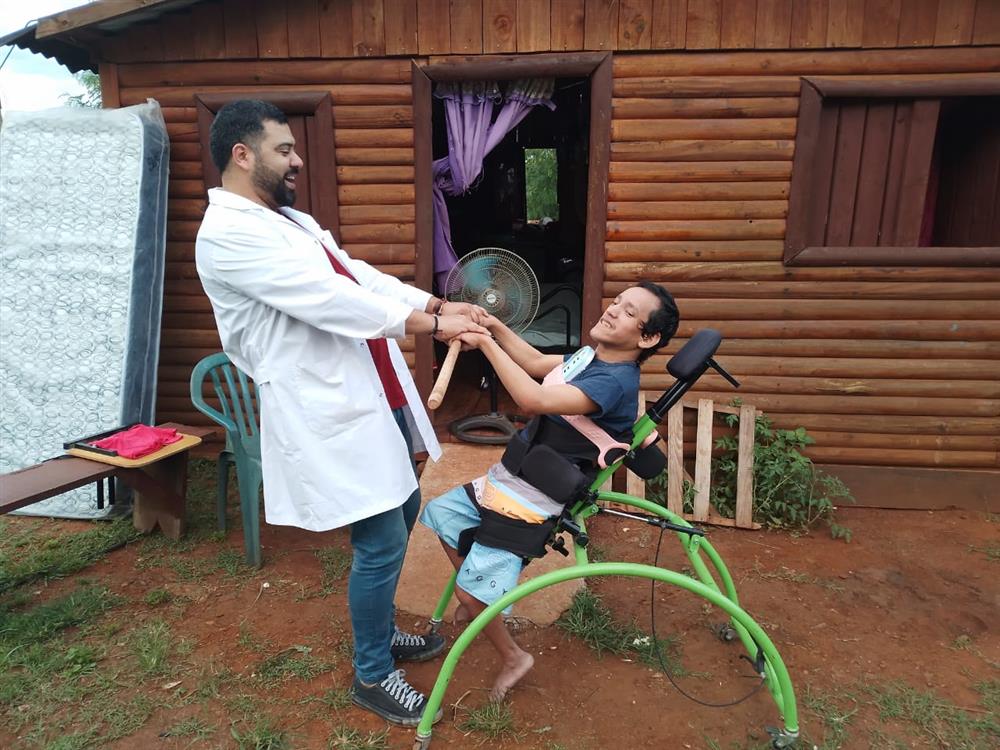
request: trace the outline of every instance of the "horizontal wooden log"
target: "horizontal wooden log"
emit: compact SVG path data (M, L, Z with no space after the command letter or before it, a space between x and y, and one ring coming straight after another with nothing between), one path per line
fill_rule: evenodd
M917 267L866 267L808 268L785 267L781 262L749 261L748 262L666 263L658 264L656 270L658 276L652 278L647 264L606 263L605 278L610 282L622 282L617 285L606 287L612 291L607 296L618 294L622 289L638 280L650 278L668 283L675 280L682 281L732 280L839 281L935 281L995 282L997 273L992 269Z
M818 300L799 299L783 300L721 298L717 299L682 299L678 302L682 319L719 320L888 320L896 321L915 320L959 321L963 320L1000 321L1000 302L989 300L964 301L942 300L863 300L859 299L839 300L832 299ZM1000 325L997 325L997 338L1000 338ZM655 278L657 274L651 271L650 276ZM647 264L652 268L657 264Z
M336 148L336 159L338 164L346 166L353 165L414 165L414 153L412 148L397 148L384 147L380 148Z
M305 93L323 92L331 95L335 110L341 107L351 109L357 106L367 107L372 106L408 110L411 97L409 86L348 85L334 86L324 85L282 85L278 87L284 93L300 92ZM125 106L143 103L148 98L153 98L163 106L178 108L194 108L197 94L224 95L239 98L248 98L261 93L262 87L253 85L211 86L166 86L121 88L121 104ZM381 127L381 120L369 115L365 120L378 123L373 125L358 125L358 127Z
M697 386L690 393L690 398L705 398L728 403L736 394L745 402L766 413L777 412L848 414L887 415L938 416L996 418L1000 413L1000 401L988 399L901 397L885 396L813 395L789 394L753 393L741 391L737 394L731 389L724 392L702 389ZM657 390L648 387L644 382L643 387L647 390Z
M802 51L754 51L750 52L670 53L616 55L613 60L613 73L615 78L676 75L678 71L691 75L720 76L746 74L803 75L954 73L1000 70L1000 48L967 48L956 48L830 51L824 50Z
M340 106L334 105L333 110L334 129L343 128L360 128L364 129L381 128L412 128L413 124L412 106Z
M817 447L895 448L901 449L961 451L995 451L1000 449L1000 437L973 436L925 435L902 435L889 433L841 432L811 431L810 435L816 442Z
M161 110L166 124L178 122L193 123L197 122L197 111L196 107L179 107L161 106Z
M414 208L412 204L390 204L388 205L357 205L340 206L339 212L341 227L350 225L365 224L397 223L406 222L411 224L414 220Z
M884 377L880 378L845 377L841 378L734 374L741 383L740 394L823 395L853 397L902 397L983 400L994 400L1000 412L1000 380L935 380L919 378L908 379ZM724 378L709 371L698 380L698 388L720 392L729 387ZM665 374L644 376L645 385L663 391L673 383L673 376ZM752 398L748 395L745 400L750 403Z
M612 115L614 119L658 119L681 118L746 118L797 117L799 101L797 96L783 97L695 98L658 99L634 98L616 98L612 100Z
M207 197L203 198L179 199L168 200L168 215L171 219L194 220L201 221L208 204Z
M218 331L214 327L209 330L185 329L175 329L165 328L161 330L161 348L217 347L221 349Z
M200 198L206 196L207 192L203 181L199 179L194 180L190 179L170 179L168 185L168 198Z
M751 161L792 160L794 153L794 141L790 140L666 140L664 141L629 141L615 142L611 144L611 157L617 161L653 162L657 161L674 162L735 161Z
M120 87L191 86L213 86L242 85L251 80L259 86L355 84L404 84L409 87L411 76L411 63L409 59L393 58L376 59L299 60L251 60L208 62L123 64L117 67Z
M178 159L173 154L169 165L170 178L175 179L202 179L202 164L200 160L186 160Z
M194 242L196 238L201 222L200 220L194 220L174 219L168 217L167 226L167 240L173 242Z
M626 120L614 119L611 124L611 143L627 141L648 141L684 139L709 140L791 139L795 137L797 120L793 118L755 118L751 119L630 119Z
M716 182L640 183L611 182L608 187L608 200L612 202L692 200L786 200L789 194L789 183L776 181L757 181L753 182Z
M166 130L171 144L185 142L194 142L200 140L200 132L196 122L176 122L174 123L166 123Z
M1000 360L1000 341L935 341L859 339L836 339L771 338L763 337L757 339L749 338L741 339L729 338L724 340L720 348L720 355L737 355L775 357L818 357L871 358L896 360L917 358L922 359L940 358L945 359ZM661 352L673 354L688 341L686 337L680 336L673 339Z
M734 219L786 218L788 202L784 200L764 201L706 201L656 201L634 202L609 202L608 207L608 220L619 220Z
M182 161L186 161L193 162L201 159L202 147L200 142L185 142L183 143L172 143L170 148L171 152L171 159Z
M771 320L708 320L688 319L682 318L677 335L685 337L702 328L714 328L720 330L725 338L758 338L777 337L800 338L845 338L898 339L936 341L1000 341L1000 327L992 320L970 320L958 322L935 320L879 321L841 320L797 320L793 321Z
M166 279L199 279L195 263L190 260L177 261L168 259L165 265L164 275Z
M833 464L861 464L887 466L904 466L950 468L990 468L998 466L997 453L965 451L930 451L836 447L828 448L812 446L804 452L816 463Z
M867 379L887 378L892 379L955 380L994 380L1000 364L997 360L918 358L906 359L844 357L840 356L820 357L792 356L743 356L720 352L713 358L738 379L748 376L775 376L846 379L858 378ZM654 355L643 366L642 373L663 373L670 355Z
M614 241L605 243L605 257L607 262L686 262L709 261L778 261L783 257L784 243L780 240L684 240L680 241L634 240L630 241ZM634 211L633 207L645 204L616 204L615 211L609 211L609 216L617 218L618 206L627 205L630 211ZM688 294L684 296L727 296L722 294ZM714 282L707 287L711 289L724 282ZM782 295L777 293L770 295L755 295L778 297ZM764 282L747 282L751 285Z
M374 265L387 264L408 264L413 265L415 261L415 245L406 243L386 244L373 244L353 243L345 248L351 257L362 260Z
M784 237L785 229L785 221L772 219L750 220L720 220L707 221L608 221L606 239L610 241L637 240L662 240L705 239L728 240L753 239L780 239ZM606 278L612 278L609 273Z
M869 299L928 300L1000 300L1000 282L943 283L897 282L792 281L788 282L764 281L709 281L705 282L670 282L669 289L678 298L706 298L826 299L837 300ZM616 255L654 255L665 258L664 262L690 260L734 260L743 256L749 260L754 254L764 258L771 252L767 247L754 248L748 240L746 248L728 247L706 242L707 247L691 249L686 256L683 248L662 248L656 251L637 248L614 251ZM621 291L619 282L612 282L604 286L604 296L609 297ZM667 245L672 243L633 243Z
M412 148L414 144L413 129L397 128L384 129L380 128L369 129L361 128L335 128L334 137L334 142L337 149L348 148Z
M413 184L350 184L346 185L338 185L338 201L340 206L351 205L386 204L403 204L414 203L415 193Z
M220 351L218 346L212 347L189 347L183 348L161 347L159 358L160 365L181 365L191 367L205 357ZM165 421L165 418L158 414L158 421Z
M612 85L613 98L662 98L695 97L789 97L798 95L801 84L799 76L671 76L615 78Z
M862 433L875 428L881 433L900 435L916 434L970 436L978 440L990 439L996 436L1000 430L1000 419L993 418L881 415L875 425L870 415L793 413L768 413L768 417L776 427L783 429L795 429L801 426L811 433L822 431L834 431L850 433Z
M414 180L414 167L410 166L338 166L337 171L338 186L347 185L370 184L368 185L398 183L407 184L412 187Z
M341 241L346 245L353 243L411 243L415 241L415 228L413 223L394 222L390 223L344 226L341 227Z
M616 182L698 182L715 181L730 182L763 181L772 180L786 182L791 178L791 162L787 161L690 162L633 162L611 161L609 167L609 182Z

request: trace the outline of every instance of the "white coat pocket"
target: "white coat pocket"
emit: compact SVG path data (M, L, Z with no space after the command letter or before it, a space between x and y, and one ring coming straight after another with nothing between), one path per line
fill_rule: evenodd
M372 412L375 406L372 402L376 395L355 378L345 377L341 369L330 363L307 363L297 365L295 372L295 386L304 421L309 428L321 439L335 435L345 430L354 421Z

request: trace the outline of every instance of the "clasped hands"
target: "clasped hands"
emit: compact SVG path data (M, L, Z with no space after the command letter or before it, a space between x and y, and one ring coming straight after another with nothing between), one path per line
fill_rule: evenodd
M491 340L494 327L500 324L499 320L480 306L464 302L446 302L441 305L438 321L438 328L435 338L441 341L450 343L456 338L461 342L463 351L479 348L484 341Z

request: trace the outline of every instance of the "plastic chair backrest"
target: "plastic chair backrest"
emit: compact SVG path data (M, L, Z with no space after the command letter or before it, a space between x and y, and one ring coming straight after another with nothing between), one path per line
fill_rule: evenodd
M235 452L242 450L254 458L260 459L260 444L259 425L256 412L257 393L255 384L233 364L226 354L220 352L206 357L196 364L191 374L191 400L198 410L226 429L227 435L227 447ZM215 393L222 407L222 411L207 403L203 394L203 382L209 377Z

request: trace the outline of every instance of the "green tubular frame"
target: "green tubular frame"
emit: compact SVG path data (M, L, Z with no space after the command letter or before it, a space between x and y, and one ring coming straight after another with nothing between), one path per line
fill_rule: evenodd
M702 597L728 614L731 624L753 663L757 663L758 648L763 659L765 683L784 721L783 741L793 741L798 734L798 714L793 685L781 656L765 632L748 613L741 608L733 580L720 555L704 537L675 531L698 579L681 573L649 565L630 563L589 563L585 546L575 545L575 565L546 573L518 585L487 608L470 623L454 643L443 663L417 728L415 747L427 748L432 734L433 718L440 707L455 667L468 645L492 619L513 603L543 588L572 579L608 575L616 575L645 578L675 585ZM597 501L609 501L630 506L682 527L693 527L686 519L655 503L625 494L598 490L622 464L620 459L599 473L592 484L590 494L570 507L570 515L584 532L586 519L600 512ZM647 411L634 425L631 450L638 448L658 424ZM431 620L432 629L436 629L454 592L456 573L453 573L437 605ZM677 402L687 387L664 393L667 408ZM704 368L687 383L688 388ZM700 555L705 553L711 568ZM715 365L710 358L705 363Z

